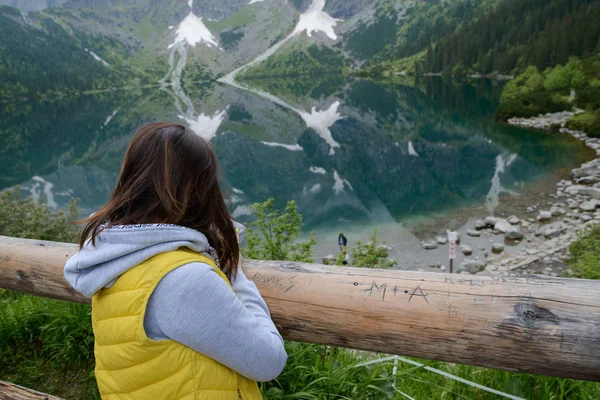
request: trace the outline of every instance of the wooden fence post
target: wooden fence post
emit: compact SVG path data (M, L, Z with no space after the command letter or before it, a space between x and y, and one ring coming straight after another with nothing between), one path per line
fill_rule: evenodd
M256 284L269 306L274 320L286 339L481 366L504 370L600 381L600 281L533 276L508 277L351 268L289 262L248 260L243 264L246 273ZM74 291L63 278L62 268L66 259L77 251L77 245L4 237L0 236L0 287L32 294L79 302L90 301Z

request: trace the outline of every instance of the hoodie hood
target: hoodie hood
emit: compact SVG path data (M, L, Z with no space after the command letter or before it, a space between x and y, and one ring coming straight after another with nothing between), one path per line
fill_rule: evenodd
M212 250L205 235L195 230L175 225L161 224L149 224L147 225L131 225L115 226L104 229L96 238L94 247L89 239L82 248L65 263L64 274L66 279L74 289L86 296L91 297L102 288L111 286L119 276L148 259L158 254L175 250L183 246L199 253L207 253Z

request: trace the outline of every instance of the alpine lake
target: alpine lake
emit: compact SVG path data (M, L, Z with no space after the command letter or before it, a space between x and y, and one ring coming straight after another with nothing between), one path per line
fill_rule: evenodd
M351 249L357 239L366 242L376 228L379 239L391 246L390 256L398 261L398 268L434 270L430 264L448 264L448 245L425 251L421 244L452 228L464 234L487 215L533 217L525 213L526 207L548 199L558 181L595 155L584 144L568 135L527 130L495 123L493 117L502 89L502 83L483 79L460 81L431 77L416 80L399 77L392 83L332 76L253 80L233 86L219 83L116 90L84 95L58 104L0 104L2 143L0 155L0 189L20 185L24 192L38 198L45 196L50 206L61 207L77 197L82 215L89 215L106 202L115 183L128 142L137 128L146 123L163 120L181 123L213 143L224 173L221 186L229 197L231 214L243 223L253 220L247 206L273 197L281 210L293 198L304 218L303 236L316 231L315 261L338 252L337 237L343 231ZM482 257L482 248L491 246L492 239L467 237L476 257ZM518 247L507 246L506 253L518 251ZM458 253L457 264L464 256Z

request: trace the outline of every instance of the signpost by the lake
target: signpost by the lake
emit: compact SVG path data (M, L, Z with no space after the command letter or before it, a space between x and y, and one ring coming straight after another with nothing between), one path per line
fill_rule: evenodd
M449 251L449 272L453 274L453 261L456 257L456 244L458 237L458 236L457 232L453 231L448 231Z

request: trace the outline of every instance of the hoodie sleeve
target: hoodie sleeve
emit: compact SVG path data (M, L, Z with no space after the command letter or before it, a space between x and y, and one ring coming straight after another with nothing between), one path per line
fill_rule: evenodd
M191 263L173 270L162 279L151 296L146 310L145 323L147 334L154 339L169 338L187 346L225 365L246 377L258 381L268 381L278 376L284 368L287 358L283 340L272 321L267 306L253 282L249 281L240 267L237 277L232 284L234 291L208 264L198 263Z

